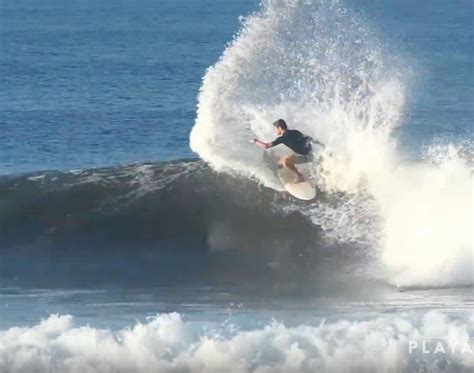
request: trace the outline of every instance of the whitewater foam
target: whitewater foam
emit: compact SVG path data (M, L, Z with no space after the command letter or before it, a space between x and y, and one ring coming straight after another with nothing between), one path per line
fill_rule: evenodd
M364 264L367 275L385 279L394 284L406 286L431 286L473 284L474 263L472 249L472 179L470 166L464 156L454 155L435 165L430 162L407 162L399 152L392 130L402 124L409 86L414 74L402 57L381 42L375 31L361 15L345 8L338 2L310 1L300 2L264 1L261 10L244 19L241 30L226 49L218 62L207 70L200 92L196 122L190 137L190 147L215 169L255 179L267 186L281 191L281 187L262 159L262 151L247 142L255 136L267 141L275 137L270 123L282 116L289 124L326 143L327 149L319 152L319 187L333 193L344 191L348 197L338 206L312 205L307 208L295 207L324 229L327 239L351 243L367 249L366 256L370 261ZM286 150L277 148L276 153L282 155Z
M341 320L329 323L322 322L319 326L301 325L290 327L275 321L259 329L241 330L232 324L199 326L196 322L185 321L178 313L162 314L150 319L147 323L138 323L130 327L119 330L97 329L90 326L76 326L72 316L52 315L33 327L16 327L0 332L0 371L7 373L28 372L152 372L259 372L333 372L446 371L467 371L474 368L474 341L471 337L474 333L474 319L466 316L458 320L438 312L431 312L422 316L406 314L397 316L385 316L365 321ZM425 345L425 349L431 348L430 355L422 350L423 341L433 341L434 337L443 344L444 353L433 354L435 345Z

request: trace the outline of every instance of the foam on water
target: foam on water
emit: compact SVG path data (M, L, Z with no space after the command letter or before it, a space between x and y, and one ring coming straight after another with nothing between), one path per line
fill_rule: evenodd
M394 284L406 286L435 286L473 283L472 222L472 198L473 192L471 168L464 156L454 150L435 164L431 161L405 162L393 136L393 129L402 124L409 88L408 82L415 76L404 59L381 42L363 16L345 8L337 2L315 1L294 2L280 1L265 1L259 11L244 19L241 30L225 50L219 61L207 71L201 87L196 122L190 137L191 148L217 170L255 179L269 187L277 189L281 187L262 159L262 151L248 142L254 135L269 142L274 136L271 122L280 117L285 118L289 124L327 144L326 150L320 152L319 186L331 192L345 191L350 196L337 208L320 205L299 209L324 229L328 238L365 246L373 264L366 270L370 276L381 277Z
M456 319L437 312L431 312L421 317L414 315L385 316L365 321L341 320L329 323L322 322L319 326L303 325L289 327L275 321L263 327L245 331L231 325L221 326L215 325L199 326L196 322L185 321L176 313L158 315L144 324L140 323L121 330L96 329L90 326L76 326L72 316L52 315L33 327L16 327L0 332L0 371L12 373L17 372L137 372L259 372L321 372L444 371L447 367L452 371L467 371L474 368L474 341L471 337L474 332L474 321L467 317ZM423 341L428 342L424 350L431 349L430 355L423 351ZM433 353L439 342L444 350Z

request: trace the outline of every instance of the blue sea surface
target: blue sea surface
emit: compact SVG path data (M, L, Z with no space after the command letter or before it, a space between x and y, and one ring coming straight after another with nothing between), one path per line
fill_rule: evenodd
M58 0L38 1L30 0L6 1L0 2L0 127L0 173L4 174L51 169L67 170L142 161L174 159L193 156L188 145L189 132L194 123L197 96L204 71L216 61L239 27L239 17L258 9L258 0L199 1L195 0L84 1L65 2ZM444 136L451 139L472 134L473 100L472 48L473 32L472 21L473 3L469 1L450 2L438 0L428 2L397 1L349 2L350 6L372 22L388 42L400 46L400 52L410 56L415 74L408 110L400 136L402 145L406 144L412 148Z
M206 68L216 61L239 25L238 17L256 8L257 1L227 1L223 2L178 0L166 1L141 0L137 1L47 1L21 0L17 1L1 1L0 6L0 123L2 133L0 140L0 173L5 174L47 169L69 169L118 164L128 162L189 157L188 136L194 120L197 93Z

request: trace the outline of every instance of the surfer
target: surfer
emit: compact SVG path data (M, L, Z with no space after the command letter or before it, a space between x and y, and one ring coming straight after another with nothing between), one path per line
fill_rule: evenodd
M313 161L312 145L310 144L313 142L324 146L322 143L304 134L297 130L289 129L286 123L283 119L279 119L273 123L278 136L273 142L266 143L257 139L253 140L254 144L264 149L267 149L278 145L283 144L290 148L294 153L281 158L278 163L280 167L284 167L292 171L296 175L294 181L295 183L304 182L304 177L296 167L297 164L307 163Z

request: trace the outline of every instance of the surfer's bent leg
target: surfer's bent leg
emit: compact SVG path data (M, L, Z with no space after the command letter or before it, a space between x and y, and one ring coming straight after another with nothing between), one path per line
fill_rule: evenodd
M296 167L294 162L297 156L297 154L293 154L282 158L281 162L285 168L289 169L290 170L296 174L295 182L300 182L304 180L304 177L299 171Z

